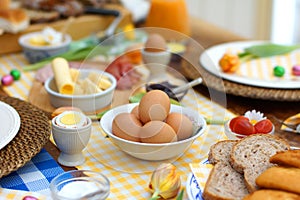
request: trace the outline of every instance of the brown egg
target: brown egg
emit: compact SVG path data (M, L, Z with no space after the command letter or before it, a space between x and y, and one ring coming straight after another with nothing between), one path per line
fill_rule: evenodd
M139 105L136 106L131 110L131 114L134 114L138 120L139 118L139 110L138 112Z
M170 100L167 94L160 90L151 90L143 96L140 102L139 107L139 118L144 124L152 120L156 120L161 121L165 120L170 110Z
M165 40L161 35L157 34L150 34L145 44L145 51L152 52L156 52L165 51L167 49L167 45Z
M112 125L112 133L117 136L124 139L137 142L140 142L140 139L139 134L142 127L142 125L140 121L136 118L134 114L128 113L120 113L122 114L118 114L114 119Z
M193 126L192 122L188 117L183 114L179 113L170 113L167 117L165 122L172 127L175 132L176 132L178 140L183 140L189 138L193 133Z
M147 143L166 143L173 142L177 141L177 136L175 132L172 128L172 127L165 123L166 122L158 121L150 121L142 127L142 130L140 135L141 139L142 142Z

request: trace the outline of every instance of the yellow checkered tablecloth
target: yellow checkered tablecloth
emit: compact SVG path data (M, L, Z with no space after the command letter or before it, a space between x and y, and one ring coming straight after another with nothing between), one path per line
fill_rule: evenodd
M51 198L35 192L29 192L25 191L17 190L6 189L0 188L0 200L15 199L22 199L26 196L30 196L38 198L40 200L50 200Z
M106 138L100 127L99 122L94 122L90 141L84 152L87 161L82 165L76 167L79 169L89 169L95 171L101 172L109 178L111 185L111 189L109 199L149 199L151 195L148 186L152 171L162 162L145 161L134 158L122 152L115 146L111 142L109 138ZM207 156L210 146L217 141L224 138L223 126L217 125L208 125L204 135L196 140L186 152L180 158L163 162L172 162L176 166L178 171L181 175L181 180L184 188L190 170L189 163L197 163ZM0 72L1 76L9 73L13 69L21 70L22 74L21 80L15 82L10 86L4 87L4 90L11 96L26 100L34 78L35 72L23 72L21 67L28 63L21 54L13 54L0 57ZM224 108L206 98L200 94L191 90L184 98L182 103L186 106L196 110L205 117L224 120L233 117L233 114L229 112Z

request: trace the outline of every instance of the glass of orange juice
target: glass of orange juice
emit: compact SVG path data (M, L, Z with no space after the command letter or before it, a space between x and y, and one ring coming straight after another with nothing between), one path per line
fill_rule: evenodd
M151 0L151 5L145 24L146 27L157 27L170 29L176 31L177 31L188 36L190 35L189 17L187 9L185 0Z

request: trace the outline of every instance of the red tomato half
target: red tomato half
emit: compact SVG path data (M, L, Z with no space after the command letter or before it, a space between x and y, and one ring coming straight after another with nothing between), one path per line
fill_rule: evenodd
M255 128L257 133L268 133L272 130L273 126L272 122L268 119L263 119L265 120L262 120L258 122L254 125Z
M255 128L254 127L250 122L248 119L248 121L246 120L237 120L234 124L231 130L236 133L239 134L248 135L255 134L256 132Z
M248 121L249 123L249 118L243 116L240 116L236 117L230 120L229 126L232 131L234 125L235 125L236 122L241 121Z

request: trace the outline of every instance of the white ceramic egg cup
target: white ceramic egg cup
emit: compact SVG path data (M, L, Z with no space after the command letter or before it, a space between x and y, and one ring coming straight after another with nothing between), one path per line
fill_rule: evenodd
M58 158L58 162L62 165L71 167L83 164L85 161L84 155L83 155L82 151L87 145L90 138L92 125L92 122L90 118L86 117L87 123L87 124L82 127L76 128L67 128L59 126L55 123L55 121L57 117L56 117L52 119L52 132L54 140L58 148L59 148L61 152Z
M155 77L164 76L166 72L168 65L171 59L171 54L169 50L158 52L150 52L146 51L143 49L141 49L141 52L143 60L147 68L149 69L151 77Z

